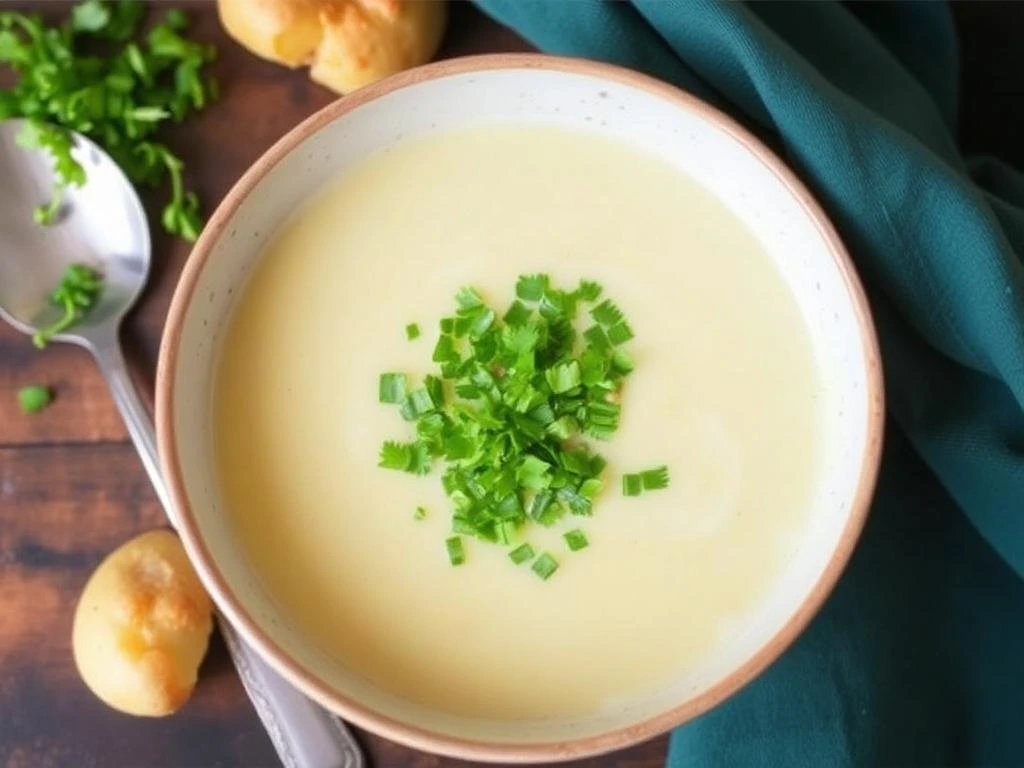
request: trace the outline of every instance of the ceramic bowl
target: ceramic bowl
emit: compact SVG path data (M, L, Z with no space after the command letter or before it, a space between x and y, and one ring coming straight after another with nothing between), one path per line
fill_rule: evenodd
M157 387L159 445L163 468L181 519L181 535L201 577L219 608L267 661L308 696L357 725L416 748L470 759L521 761L568 759L616 749L654 736L703 713L750 681L790 644L820 606L848 560L865 519L876 476L882 435L883 399L877 344L865 297L846 252L819 206L784 164L735 122L692 96L635 72L590 62L533 55L497 55L448 61L409 71L341 99L302 123L277 143L244 175L212 216L186 267L171 307L161 353ZM247 276L274 231L313 193L369 154L410 137L488 122L548 124L595 132L653 152L702 184L745 223L777 265L807 322L821 375L824 421L823 476L813 501L812 521L796 553L758 611L699 666L640 703L585 717L506 721L457 716L411 704L377 688L325 654L291 625L265 594L237 544L221 506L211 451L211 383L220 337Z

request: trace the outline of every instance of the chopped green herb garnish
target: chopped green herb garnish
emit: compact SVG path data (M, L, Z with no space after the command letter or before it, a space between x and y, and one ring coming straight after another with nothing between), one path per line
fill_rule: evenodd
M550 279L547 275L541 274L521 276L518 281L516 287L516 293L517 297L526 301L536 302L541 299L549 287Z
M383 444L380 452L379 466L390 469L395 469L404 471L408 469L411 458L411 446L393 441L388 441Z
M410 324L406 325L405 331L407 340L414 340L418 338L421 334L419 326L415 322Z
M415 511L413 515L414 519L418 521L427 518L427 510L422 506L418 506Z
M509 552L509 557L514 564L518 565L530 560L534 557L535 554L533 548L528 544L524 543Z
M642 491L648 491L664 489L669 485L669 478L667 465L633 474L623 475L623 495L628 496L639 496Z
M601 285L592 281L582 280L574 295L578 300L592 302L597 300L600 296L603 290Z
M619 321L608 328L607 335L612 344L619 345L633 338L633 333L628 324L624 321Z
M106 149L133 183L151 186L169 182L171 196L160 217L166 230L187 240L195 240L202 226L197 195L183 187L181 160L153 137L162 127L203 109L216 95L215 83L204 76L204 68L215 57L213 48L182 36L189 22L181 10L167 10L163 20L144 31L141 23L147 11L145 2L85 0L72 7L69 20L58 26L48 26L41 15L0 10L0 65L7 65L19 79L10 89L0 91L0 119L25 118L25 122L16 139L20 147L44 149L53 158L55 183L50 201L36 208L33 218L44 225L57 219L65 188L85 184L85 170L72 153L75 147L72 131L82 133Z
M557 570L559 566L557 561L548 553L542 553L534 562L531 568L541 579L546 580L550 578Z
M591 314L594 320L603 326L613 326L623 320L623 315L616 305L610 300L606 300L592 309Z
M430 472L431 464L429 454L425 446L419 443L404 444L393 441L387 441L381 447L379 465L384 468L405 471L413 474L422 475Z
M380 375L379 384L379 402L384 403L395 404L403 402L406 394L407 378L404 374L396 373L385 373Z
M31 385L21 388L18 392L17 396L20 408L24 413L29 414L36 413L47 407L52 401L52 395L51 391L48 387L40 385Z
M413 421L425 414L434 409L435 404L428 389L424 387L413 391L405 398L402 404L401 411L402 416L408 421Z
M103 277L95 270L83 264L71 264L64 271L60 283L50 296L50 302L63 310L63 314L52 323L33 334L32 341L37 348L43 349L53 337L67 330L84 318L90 311L98 300L103 286Z
M457 566L465 563L465 555L462 541L459 536L454 536L446 539L446 547L449 559L452 566Z
M579 529L573 529L562 535L571 551L577 551L587 547L589 542L583 532Z
M594 305L604 292L599 284L583 280L574 291L559 290L547 274L521 276L515 285L516 298L502 314L489 305L482 294L470 286L457 290L454 314L439 320L440 334L431 356L438 368L413 387L404 374L386 373L380 377L379 401L397 405L400 414L416 432L411 442L387 441L380 450L380 467L424 475L435 462L442 464L441 483L451 505L453 538L449 539L449 554L458 546L457 560L462 563L461 535L504 546L512 545L529 525L553 526L567 516L589 517L604 484L601 478L606 464L587 438L607 440L619 429L621 389L634 364L623 346L633 335L620 309L608 298ZM547 553L534 561L532 568L546 580L559 566ZM644 473L624 477L626 493L639 494L645 487ZM522 543L508 554L515 564L534 559L534 550ZM588 545L582 530L575 529L564 536L573 551ZM587 311L596 323L584 332L576 327L577 317ZM655 487L660 480L652 475L649 481Z
M641 473L641 477L645 491L657 490L666 488L669 484L669 476L667 466L662 466L657 468L645 471Z
M639 496L643 489L642 477L638 474L625 474L622 478L622 483L623 495L628 496Z

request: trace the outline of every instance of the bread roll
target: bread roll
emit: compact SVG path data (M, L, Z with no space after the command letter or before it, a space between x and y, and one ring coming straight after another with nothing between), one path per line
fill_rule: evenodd
M343 94L397 72L429 61L439 46L446 22L447 10L444 0L217 0L220 19L228 34L252 52L264 58L292 67L310 65L313 80Z
M175 534L166 530L156 530L132 539L110 554L97 568L84 588L75 613L71 645L77 667L86 685L102 700L113 708L133 715L161 716L173 713L187 701L195 685L198 669L207 649L212 626L212 605Z

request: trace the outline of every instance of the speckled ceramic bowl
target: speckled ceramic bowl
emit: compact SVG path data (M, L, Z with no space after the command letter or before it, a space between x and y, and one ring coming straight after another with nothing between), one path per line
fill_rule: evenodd
M219 607L267 661L313 699L358 725L414 747L471 759L529 761L566 759L616 749L658 734L701 714L747 683L787 647L819 608L848 559L865 520L879 459L884 411L878 349L865 298L843 246L819 206L785 165L731 119L679 90L633 72L595 63L533 55L499 55L449 61L410 71L339 100L292 130L246 173L213 215L185 270L171 308L161 354L157 388L159 443L163 467L182 521L181 536L203 580ZM211 381L219 337L246 276L276 228L317 189L374 151L411 137L485 121L545 123L593 131L654 152L698 181L744 221L776 263L806 319L823 380L824 422L823 473L804 540L755 616L683 679L670 682L643 703L586 717L507 721L457 716L411 704L377 688L319 650L285 620L260 587L238 547L220 505L211 451Z

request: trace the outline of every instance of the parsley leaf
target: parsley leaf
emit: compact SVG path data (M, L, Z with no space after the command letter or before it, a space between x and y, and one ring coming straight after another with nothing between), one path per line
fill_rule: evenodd
M41 224L53 223L59 214L64 188L85 183L85 171L73 156L75 132L83 134L107 150L133 183L149 185L169 184L170 198L160 216L165 230L193 242L202 228L198 197L184 186L182 161L153 136L171 120L180 121L209 104L216 90L214 82L204 77L204 69L215 56L212 47L184 38L189 20L180 10L172 9L142 37L139 29L147 8L143 2L84 0L71 8L70 19L58 26L47 26L39 16L0 10L0 62L10 65L18 79L12 88L0 92L0 119L21 117L26 121L16 140L22 147L47 151L53 160L55 183L52 199L35 210L34 219Z

